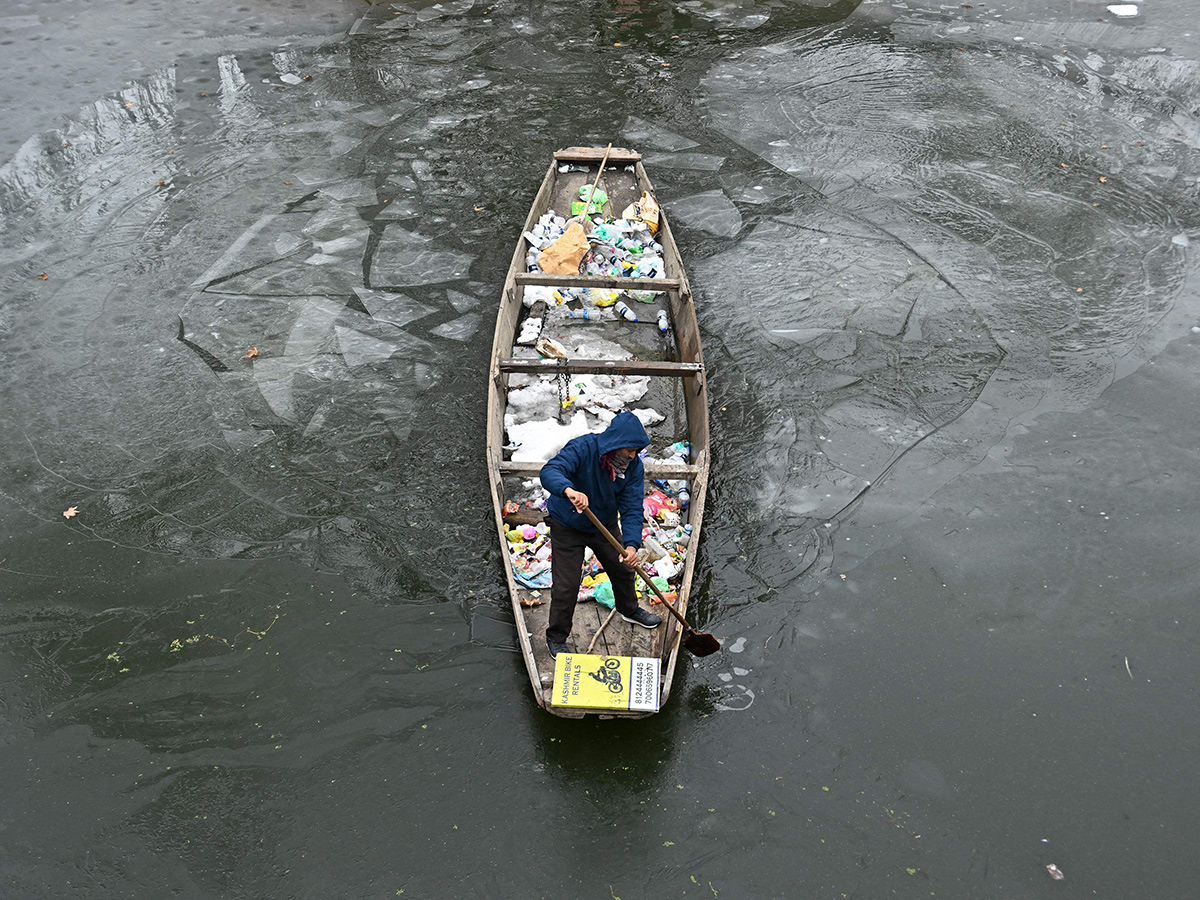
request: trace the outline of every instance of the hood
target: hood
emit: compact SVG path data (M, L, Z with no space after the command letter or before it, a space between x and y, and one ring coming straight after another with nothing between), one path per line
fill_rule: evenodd
M606 430L598 435L598 452L603 455L621 448L631 447L640 450L648 446L651 442L640 420L632 412L624 411L616 415Z

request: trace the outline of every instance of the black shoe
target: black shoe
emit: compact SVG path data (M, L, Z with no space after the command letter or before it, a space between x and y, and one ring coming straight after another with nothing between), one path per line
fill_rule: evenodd
M569 652L569 649L566 643L557 642L547 638L547 644L550 656L554 660L560 652Z
M625 621L650 629L656 628L662 622L662 618L639 607L630 615L621 614L621 618Z

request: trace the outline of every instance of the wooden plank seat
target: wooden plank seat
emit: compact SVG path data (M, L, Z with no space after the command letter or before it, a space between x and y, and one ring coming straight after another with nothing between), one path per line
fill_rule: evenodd
M499 372L537 374L557 374L561 372L572 374L595 374L646 375L676 377L700 376L704 373L703 363L644 360L612 360L577 358L563 359L546 358L542 359L508 357L497 361Z
M672 278L632 278L617 276L587 275L563 275L535 272L516 274L515 283L521 285L536 285L558 287L580 287L648 291L680 290L681 280Z
M605 158L606 148L580 147L570 147L555 151L554 159L558 161L575 161L598 164ZM639 152L626 148L612 147L608 153L608 164L629 164L641 161L642 157Z
M700 469L697 465L677 464L644 463L645 477L652 479L686 480L694 478L699 474ZM499 463L499 473L503 476L526 477L537 477L544 463L532 462L534 463L503 461Z

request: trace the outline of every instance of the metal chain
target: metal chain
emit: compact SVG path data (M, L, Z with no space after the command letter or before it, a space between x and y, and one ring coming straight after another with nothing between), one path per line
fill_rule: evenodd
M556 378L558 385L559 392L558 415L558 420L560 424L565 424L566 420L566 406L568 397L569 383L568 373L564 362L560 364Z

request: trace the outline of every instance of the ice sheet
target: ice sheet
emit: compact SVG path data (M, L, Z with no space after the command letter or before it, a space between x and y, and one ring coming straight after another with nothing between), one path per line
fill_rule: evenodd
M408 296L402 294L357 287L355 293L370 315L378 321L388 323L400 328L435 311L433 307L423 304Z
M699 146L698 142L677 134L637 116L630 116L626 121L621 133L635 147L667 151L683 151Z
M689 196L673 202L670 206L670 214L673 221L678 221L688 226L706 231L720 237L737 237L743 226L743 220L737 208L722 191L715 190Z
M477 313L469 313L434 328L431 333L439 337L460 341L465 341L470 339L478 329L481 322L481 316Z
M468 275L473 256L454 250L440 248L430 238L389 223L372 257L370 271L373 284L387 287L405 287L435 284L465 279Z
M354 329L339 326L335 328L339 348L348 367L353 368L372 363L381 362L391 357L403 345L398 341L377 338Z

